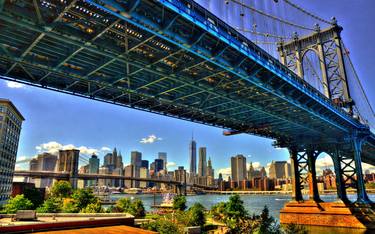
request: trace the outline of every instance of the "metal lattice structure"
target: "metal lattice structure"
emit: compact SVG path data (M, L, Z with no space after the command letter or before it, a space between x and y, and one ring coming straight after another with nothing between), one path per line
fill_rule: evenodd
M327 34L331 41L323 40L320 51L325 54L326 78L329 89L324 95L290 69L292 64L302 71L300 60L282 63L219 18L191 0L125 0L121 1L111 0L2 0L0 4L0 72L2 78L83 97L223 128L236 132L252 134L274 139L277 146L293 148L300 152L312 146L312 151L330 151L333 144L343 147L349 143L358 148L352 156L356 161L356 169L361 161L374 164L375 136L366 125L362 123L341 107L350 108L350 95L345 85L339 53L332 53L342 48L332 46L332 37L338 44L339 37L330 35L338 32L337 27L316 33L318 39ZM301 49L317 44L301 46L292 58L302 58ZM331 99L337 97L343 102L341 106ZM282 51L293 51L286 48L289 44L282 44ZM305 41L301 38L291 42L299 44ZM313 167L309 167L309 173L313 173ZM258 11L262 15L270 16Z

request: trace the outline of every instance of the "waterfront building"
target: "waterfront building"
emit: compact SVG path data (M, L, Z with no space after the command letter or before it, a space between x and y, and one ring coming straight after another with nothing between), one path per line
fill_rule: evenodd
M124 180L122 179L113 179L111 185L115 187L124 187ZM124 172L123 168L115 168L112 173L112 175L124 176Z
M125 166L124 171L124 175L127 177L134 177L134 165L130 164L130 165ZM129 180L125 180L125 186L126 188L130 188L134 187L134 181Z
M88 173L91 174L98 174L99 172L100 159L94 154L93 154L89 160L89 166ZM96 181L94 180L88 180L87 183L88 186L94 186L96 185Z
M20 134L21 130L22 123L25 119L12 102L6 99L0 99L0 204L2 204L10 197L12 190L12 184L17 154Z
M162 159L163 161L163 170L167 171L167 153L165 152L159 152L158 155L158 159Z
M246 158L242 155L235 155L237 156L231 157L231 175L232 180L237 182L238 185L239 183L239 182L245 179L246 179Z
M214 170L212 166L211 158L209 158L207 168L207 185L209 186L213 186L214 184Z
M196 142L192 137L191 141L189 145L189 161L190 165L189 170L190 178L191 182L196 174Z
M148 168L144 167L141 167L140 170L140 178L149 178L149 172ZM147 188L149 185L147 181L141 181L139 186L141 187L139 188Z
M162 159L155 159L154 164L154 174L157 174L163 170L164 162Z
M198 175L199 177L203 177L206 176L207 170L206 153L206 147L200 147L199 149L199 153L198 170Z
M141 167L145 167L143 168L149 169L149 161L147 160L142 160L141 163Z
M131 154L131 165L133 165L133 176L136 177L140 178L140 169L142 165L142 153L137 151L132 151ZM133 187L139 188L139 181L133 181Z
M291 174L291 169L290 164L289 164L285 161L272 161L269 170L269 178L274 179L282 179L289 178Z
M110 185L110 179L98 179L98 186L104 186L106 187ZM109 169L107 166L103 166L99 168L99 174L103 175L110 174Z
M183 166L179 166L177 170L174 171L174 180L184 183L186 183L186 171Z

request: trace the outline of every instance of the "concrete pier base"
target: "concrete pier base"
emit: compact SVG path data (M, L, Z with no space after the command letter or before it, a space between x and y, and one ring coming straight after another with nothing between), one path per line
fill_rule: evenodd
M289 224L289 223L305 225L337 227L356 228L369 229L375 229L375 210L373 205L365 204L345 204L341 202L325 202L303 201L304 202L291 201L285 205L283 209L280 212L280 222L283 224Z

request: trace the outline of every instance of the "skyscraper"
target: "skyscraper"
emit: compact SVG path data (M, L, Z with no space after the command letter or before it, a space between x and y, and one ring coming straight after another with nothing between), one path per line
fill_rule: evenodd
M290 173L290 167L286 161L272 161L269 170L269 177L272 179L284 179L289 177Z
M199 149L199 153L198 170L198 176L206 176L207 174L207 170L206 153L206 147L200 147Z
M231 157L231 169L232 181L236 181L239 184L240 181L246 179L246 158L242 155L236 155L238 156Z
M0 148L0 204L4 203L8 199L11 194L12 190L12 184L19 141L22 123L24 120L24 118L14 105L8 100L4 99L0 99L0 137L1 141Z
M147 160L142 160L141 165L141 167L143 167L147 169L149 169L149 161Z
M167 170L167 153L165 152L159 152L158 155L158 159L162 159L163 161L163 170Z
M155 159L154 166L155 167L154 170L155 176L159 171L163 170L164 162L162 159Z
M193 178L196 174L196 143L193 138L192 139L189 146L189 159L190 165L189 169L190 177Z
M51 171L51 172L55 171L57 159L57 156L53 155L49 153L42 153L44 154L39 154L36 158L30 161L30 169L31 169L32 166L34 171ZM34 179L35 186L39 188L43 188L51 186L53 182L53 178L37 178L39 179Z
M93 174L97 174L99 173L99 169L100 161L98 157L94 154L93 154L89 160L89 166L88 173ZM94 180L89 180L87 184L89 185L87 186L94 186L96 185L96 181Z
M142 165L142 153L137 151L132 151L131 154L131 165L133 165L133 176L139 178L140 176L140 169ZM134 181L133 183L133 187L139 187L139 181Z
M209 158L207 168L207 185L210 186L214 185L214 170L212 166L211 158Z

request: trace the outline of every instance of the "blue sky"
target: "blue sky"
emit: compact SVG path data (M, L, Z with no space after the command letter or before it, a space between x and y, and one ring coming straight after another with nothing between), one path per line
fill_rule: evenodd
M230 156L240 153L251 156L247 159L265 166L272 160L288 160L288 152L284 149L274 149L271 145L273 141L249 135L239 135L227 137L222 135L222 129L215 128L108 104L27 86L10 84L0 79L0 97L12 100L26 119L23 125L18 153L18 159L30 158L41 151L54 150L58 147L70 145L81 148L84 152L90 152L97 151L101 159L109 148L117 147L122 153L125 163L130 163L130 151L135 150L142 151L144 159L153 160L159 152L167 152L169 162L188 167L188 145L193 131L198 147L206 145L208 154L212 159L214 168L218 171L227 172L230 165ZM375 35L375 31L372 24L375 20L375 1L361 0L354 1L348 0L317 0L313 1L294 1L300 4L325 18L335 15L344 29L342 35L351 53L351 57L360 77L370 101L374 106L375 94L374 90L375 86L375 46L370 44ZM148 138L150 136L156 136L149 138L151 143L146 144L139 142L144 138ZM28 164L18 164L17 167L26 167Z

